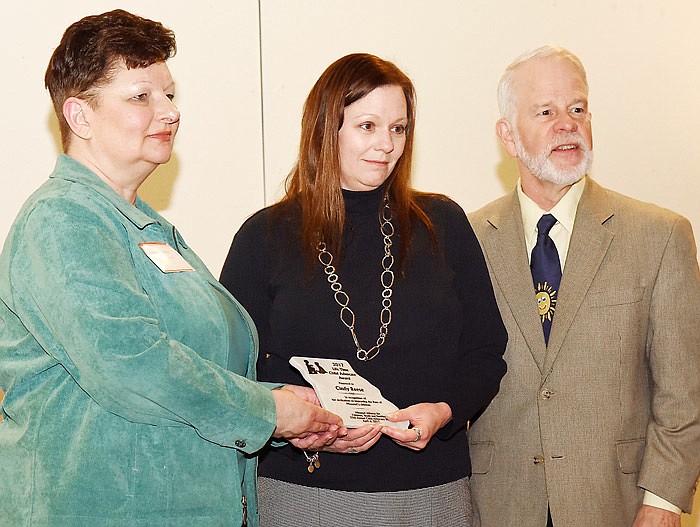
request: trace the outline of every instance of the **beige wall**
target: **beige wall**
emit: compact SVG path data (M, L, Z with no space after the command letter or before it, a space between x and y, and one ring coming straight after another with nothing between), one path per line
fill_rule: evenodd
M183 113L174 159L151 176L141 194L174 222L217 275L234 232L246 216L280 196L282 180L294 161L302 103L313 82L329 63L347 52L368 51L394 61L414 79L419 97L415 182L420 189L446 192L471 211L513 187L516 168L501 152L493 132L497 113L494 89L503 69L520 51L546 43L559 43L578 54L588 69L596 155L593 176L606 186L673 209L689 217L700 240L700 72L699 3L693 0L671 2L582 0L510 0L490 2L455 0L209 0L131 1L73 0L69 2L27 0L3 6L3 29L0 33L0 91L3 108L0 154L3 170L0 197L0 241L4 238L22 202L52 170L58 144L55 121L42 81L46 64L66 25L83 16L119 7L162 21L176 31L180 50L170 64L177 83L177 101ZM685 527L700 527L699 518L685 518Z
M369 51L394 61L414 79L419 97L415 183L421 189L446 192L471 211L513 187L515 165L502 154L493 131L497 113L494 89L503 69L520 51L549 42L565 45L581 57L589 72L596 155L593 174L601 183L644 200L653 201L687 215L700 233L700 131L700 39L696 35L700 4L691 0L676 1L670 6L639 0L621 2L551 0L486 2L403 0L341 0L133 1L76 0L66 2L28 0L5 9L0 51L3 126L0 130L3 190L0 194L0 241L4 237L22 202L52 169L58 142L55 121L42 80L47 60L66 26L79 17L119 6L162 21L176 31L180 50L170 66L178 85L177 101L184 115L173 160L155 172L141 193L179 227L216 275L219 271L234 232L246 216L280 196L282 180L294 161L301 107L311 85L329 63L347 52Z

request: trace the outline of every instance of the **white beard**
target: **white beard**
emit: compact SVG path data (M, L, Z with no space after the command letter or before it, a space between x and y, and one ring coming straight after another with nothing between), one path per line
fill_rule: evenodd
M585 176L591 168L593 159L593 153L587 146L580 135L576 133L563 133L554 138L540 154L532 156L526 151L516 131L514 137L515 146L518 157L527 168L531 174L541 180L564 186L572 185ZM574 167L570 169L560 169L554 166L548 155L556 146L562 144L575 144L579 147L583 154L581 161Z

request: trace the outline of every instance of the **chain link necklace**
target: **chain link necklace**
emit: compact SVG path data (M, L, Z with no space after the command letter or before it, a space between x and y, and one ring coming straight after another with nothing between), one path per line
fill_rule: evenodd
M380 231L383 237L384 247L384 254L381 260L382 270L380 277L381 285L383 286L380 319L379 335L374 346L367 351L360 345L355 329L355 314L349 306L349 297L343 289L335 268L332 264L333 256L327 249L325 242L320 241L317 246L319 253L318 258L322 265L336 302L340 307L339 319L349 330L355 345L357 359L361 361L369 361L377 357L388 333L388 328L391 321L391 303L392 289L394 282L394 274L392 270L394 259L391 250L394 227L391 221L392 217L388 196L384 195L384 203L380 217Z

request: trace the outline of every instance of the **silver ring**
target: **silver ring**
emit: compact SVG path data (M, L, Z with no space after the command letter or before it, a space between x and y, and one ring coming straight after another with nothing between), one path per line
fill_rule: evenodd
M351 454L357 454L358 452L358 450L353 447L350 447L347 452Z
M415 434L416 432L416 437L413 441L413 442L417 442L421 440L422 434L422 430L419 428L414 428Z

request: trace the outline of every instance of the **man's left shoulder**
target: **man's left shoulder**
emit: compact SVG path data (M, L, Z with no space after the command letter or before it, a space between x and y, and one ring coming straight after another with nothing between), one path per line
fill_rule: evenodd
M617 219L623 221L628 220L633 224L641 227L655 225L658 227L671 229L678 221L688 221L682 215L674 211L651 202L643 201L604 187L599 187L606 197L610 204Z

